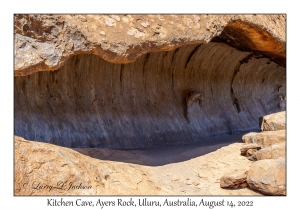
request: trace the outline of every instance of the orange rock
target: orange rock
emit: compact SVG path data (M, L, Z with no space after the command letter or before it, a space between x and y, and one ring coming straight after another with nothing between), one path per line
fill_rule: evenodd
M284 158L286 157L286 144L284 143L279 143L281 144L276 144L266 147L262 149L257 152L256 151L256 156L257 160L269 159L273 159Z
M222 177L220 180L220 187L225 188L232 188L245 187L248 185L246 181L248 172L248 170L235 170L235 171L228 173L222 176Z
M262 131L268 131L285 130L286 128L286 111L281 111L283 112L280 112L264 116L260 118L260 127ZM280 87L279 90L279 92L282 92L282 88L284 87Z
M286 131L284 130L279 130L277 131L264 131L259 133L253 132L246 134L242 137L242 140L247 144L253 143L257 144L262 148L264 148L273 144L281 143L286 141Z
M271 159L261 160L254 162L250 168L250 169L247 176L247 182L250 188L261 192L268 195L286 195L286 162L284 158L279 158L281 159Z

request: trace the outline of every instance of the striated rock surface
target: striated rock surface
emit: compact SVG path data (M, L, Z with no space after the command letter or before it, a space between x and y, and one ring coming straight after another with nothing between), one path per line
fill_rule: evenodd
M253 132L246 134L242 137L242 140L247 144L252 143L257 144L262 148L268 147L268 146L279 143L286 142L286 131L284 130L280 130L276 131L266 131L258 133L254 132Z
M253 163L248 173L247 178L247 182L250 188L257 190L265 194L270 195L286 195L286 161L283 157L279 159L261 160Z
M246 181L248 172L249 169L243 170L240 169L226 174L221 177L220 183L220 187L225 188L235 188L235 189L239 187L247 187L248 185Z
M139 57L134 63L126 64L112 64L94 55L80 55L71 57L60 70L52 72L41 72L21 77L15 77L14 87L15 113L14 127L16 135L29 139L70 147L142 148L166 144L175 144L182 143L183 138L186 144L214 136L244 132L251 130L260 130L256 120L263 115L280 111L278 95L276 91L278 84L285 86L285 68L280 66L266 58L259 58L248 52L241 52L229 46L217 43L184 46L173 51L152 53ZM192 91L201 92L204 99L201 106L197 103L187 104L186 97Z
M268 131L285 130L286 128L286 111L284 111L276 113L261 117L260 120L260 127L262 131ZM282 92L282 87L279 87L278 92Z
M192 143L216 136L259 130L257 123L258 118L284 109L286 86L285 51L285 15L25 15L14 15L15 36L14 125L14 134L25 138L70 147L104 147L118 149L142 148L170 144ZM193 93L197 93L199 97L193 99Z

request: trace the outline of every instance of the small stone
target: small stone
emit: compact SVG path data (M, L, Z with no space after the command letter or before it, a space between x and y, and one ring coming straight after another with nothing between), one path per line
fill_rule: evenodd
M246 180L248 171L242 170L238 170L231 172L224 175L220 180L220 187L223 188L231 188L246 187L247 185Z
M59 34L59 30L55 27L54 26L51 30L52 34L55 36L57 36Z
M29 26L28 24L24 24L23 27L23 31L26 32L28 31L30 27Z
M106 25L110 26L111 27L116 26L116 21L114 19L107 16L104 16L104 18Z
M257 160L256 155L257 150L255 149L249 149L246 154L247 159L248 159L252 161L256 161Z
M122 17L122 21L126 23L130 22L128 21L130 20L126 17Z
M192 26L194 22L194 21L189 18L187 18L186 21L186 25L190 28L192 28Z
M120 21L121 20L119 16L115 15L110 15L110 17L118 21Z
M141 25L146 28L147 27L149 26L148 20L147 22L141 22Z
M198 23L200 21L200 17L197 15L193 15L194 21L196 23Z
M143 32L141 32L135 28L131 28L128 32L127 30L127 34L128 34L137 38L139 38L145 35Z

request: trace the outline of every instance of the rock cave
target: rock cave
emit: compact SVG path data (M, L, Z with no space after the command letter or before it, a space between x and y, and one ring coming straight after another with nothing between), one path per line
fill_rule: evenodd
M276 52L267 49L251 51L250 41L257 45L263 42L269 46L278 44L271 35L252 26L255 31L266 40L256 41L254 36L253 41L249 31L239 29L233 30L232 24L224 29L223 33L208 43L183 44L179 47L170 51L149 52L137 57L135 61L128 63L112 63L92 54L79 54L68 57L61 67L54 71L46 71L42 68L37 72L22 76L16 76L14 84L15 114L14 134L28 139L51 143L68 147L105 147L115 149L125 149L144 148L168 144L191 143L212 137L259 130L258 119L262 116L286 109L281 104L286 91L286 70L283 62L282 52ZM201 92L203 99L202 105L195 103L188 106L186 99L187 95L193 91ZM238 43L229 45L228 37ZM239 25L247 23L236 22L234 26ZM238 50L234 46L239 45Z
M254 133L247 134L247 145L243 147L243 155L253 155L247 159L239 154L240 143L225 146L220 139L238 135L239 141L244 133L264 131L270 132L279 139L276 143L285 141L285 131L278 131L285 129L286 92L286 15L279 15L120 15L34 15L16 14L14 18L15 51L14 56L14 125L15 145L15 195L53 195L53 192L38 192L21 186L25 179L31 181L29 173L40 174L51 167L50 174L64 174L58 177L80 177L81 182L91 186L90 190L69 192L59 191L59 195L95 195L144 194L157 195L176 194L227 195L228 191L215 186L220 180L220 168L234 169L238 163L245 170L235 176L242 176L243 180L238 185L226 182L232 174L221 180L221 186L232 187L247 187L245 180L252 162L257 160L256 153L261 160L267 157L273 161L270 165L276 167L276 154L264 154L274 148L281 152L280 157L284 156L285 145L276 145L258 142ZM280 190L261 189L254 178L257 171L251 171L252 177L248 178L252 188L267 194L285 195L285 183L279 186ZM164 148L178 145L190 145L181 151L177 158L175 146L169 153ZM247 189L235 192L244 195L256 195L260 194ZM43 174L42 179L45 183L58 179ZM219 145L207 144L214 138L219 138ZM184 170L179 171L177 164L186 164ZM280 117L267 117L280 111ZM151 151L157 155L157 160L152 159ZM208 154L208 145L210 151L220 148L220 150ZM191 163L194 175L187 172L191 169ZM198 143L197 149L191 145ZM114 180L123 180L119 184ZM139 187L135 187L140 183L145 183ZM275 147L263 149L270 145Z

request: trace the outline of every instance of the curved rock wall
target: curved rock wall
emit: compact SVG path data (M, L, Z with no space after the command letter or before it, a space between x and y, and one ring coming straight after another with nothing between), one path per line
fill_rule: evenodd
M142 55L135 62L126 64L116 64L110 63L95 55L76 55L67 60L59 70L51 72L40 72L21 77L15 77L15 135L34 140L47 142L70 147L84 147L137 148L166 144L186 143L204 140L208 137L260 129L258 125L259 117L285 109L285 101L286 73L285 68L264 57L256 55L250 52L243 52L225 44L212 42L207 44L193 44L184 46L168 52L155 52ZM202 104L190 95L193 91L203 96Z

